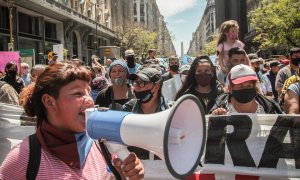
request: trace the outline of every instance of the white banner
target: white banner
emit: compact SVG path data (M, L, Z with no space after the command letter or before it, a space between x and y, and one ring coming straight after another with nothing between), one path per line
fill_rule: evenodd
M53 52L57 54L58 56L57 61L62 61L64 59L63 54L64 47L63 49L63 44L56 44L58 45L53 45Z
M233 114L229 116L206 116L207 125L206 132L206 141L201 163L196 172L186 179L199 179L203 180L220 179L232 179L236 180L243 179L263 180L264 179L298 179L300 176L300 115L294 116L280 115ZM19 142L27 136L34 133L34 126L24 126L24 122L28 122L28 117L24 116L22 108L15 106L0 104L0 164L12 146ZM143 160L145 171L145 179L174 179L168 171L163 161L159 160Z
M173 101L174 101L177 91L178 92L182 85L182 83L181 79L180 74L176 74L175 76L174 74L174 77L168 80L163 82L162 91L162 95L168 99L168 100Z

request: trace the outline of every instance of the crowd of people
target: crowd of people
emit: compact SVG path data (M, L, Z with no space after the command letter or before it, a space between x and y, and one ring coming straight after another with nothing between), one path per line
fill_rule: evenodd
M230 113L289 114L299 114L300 80L299 76L300 48L291 48L289 56L290 63L286 65L277 60L267 62L255 54L247 54L244 49L244 45L238 38L239 27L236 21L231 20L223 23L220 29L220 34L216 50L218 57L218 62L216 66L207 55L197 56L191 64L182 65L178 57L174 56L168 58L168 68L162 67L156 58L156 50L149 49L149 57L142 62L138 62L134 50L130 49L125 51L125 59L107 60L107 64L101 65L97 56L93 56L91 67L84 65L78 60L67 62L52 62L47 65L35 65L30 69L28 64L22 63L19 77L17 66L13 61L6 64L4 77L0 80L0 102L23 106L28 115L37 117L36 137L42 148L40 165L37 177L71 177L84 177L88 179L100 179L107 178L111 175L105 168L106 162L99 151L98 144L88 138L85 132L85 109L98 105L114 110L125 111L141 114L149 114L163 111L171 107L174 102L164 97L162 90L164 83L179 74L182 82L181 88L175 92L175 100L186 94L195 95L200 101L204 109L205 114L222 115ZM0 179L10 179L26 177L27 166L29 157L29 139L27 138L11 151L3 163L0 170ZM135 147L128 148L132 153L123 162L115 157L114 165L121 176L140 180L144 175L144 169L140 159L147 159L160 160L148 151Z

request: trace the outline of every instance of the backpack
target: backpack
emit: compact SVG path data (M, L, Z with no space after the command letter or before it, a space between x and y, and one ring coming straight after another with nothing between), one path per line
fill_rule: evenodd
M29 136L29 159L27 167L26 178L28 180L35 180L38 172L39 170L41 155L41 146L37 138L36 134L33 134ZM108 150L104 143L100 140L98 141L99 143L100 148L99 150L102 154L109 168L112 172L115 175L116 179L121 180L121 176L120 175L112 164L111 159L111 155Z
M279 96L278 101L281 108L284 109L284 101L285 95L287 92L289 86L298 82L300 82L300 77L298 75L294 75L292 76L285 81L283 87L281 91L281 94Z

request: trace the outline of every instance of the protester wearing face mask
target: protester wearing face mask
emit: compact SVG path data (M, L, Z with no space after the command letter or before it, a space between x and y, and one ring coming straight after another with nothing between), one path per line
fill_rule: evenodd
M169 71L163 75L163 81L166 81L172 78L174 78L172 77L176 74L179 74L179 69L180 65L179 58L174 56L173 56L169 58Z
M217 98L217 96L223 93L223 89L221 85L217 80L216 74L216 70L213 64L209 58L208 56L199 56L194 60L184 83L183 84L181 89L177 93L175 98L176 100L185 94L192 94L198 97L204 108L205 114L209 114L208 113L213 106L216 98Z
M131 85L127 84L127 80L129 73L129 72L128 68L126 64L123 60L116 60L111 63L111 64L108 71L111 82L111 85L104 89L100 91L96 99L96 103L95 104L100 106L101 107L107 107L113 110L119 110L122 106L124 104L134 97L134 93L133 93Z
M210 113L214 115L224 115L228 113L248 113L271 114L283 114L280 108L276 102L268 99L261 94L258 85L259 82L255 72L251 67L242 64L236 66L231 69L229 76L230 83L228 87L229 89L229 94L225 93L219 96L216 100L216 102Z
M275 86L276 76L280 69L280 65L282 65L278 62L280 61L274 60L270 62L269 63L270 70L265 74L267 76L271 83L273 95L274 95L274 99L277 103L278 101L278 93L276 89L275 90Z
M129 49L131 50L126 50L125 53L125 58L127 62L127 64L129 71L130 74L135 74L137 71L141 66L140 64L136 62L135 54L133 50Z
M276 78L275 87L279 94L280 94L283 86L286 80L290 77L296 74L297 69L300 63L300 48L292 48L290 51L290 64L281 69L280 70L277 75Z
M262 91L263 95L267 96L271 96L273 95L271 82L270 81L266 75L262 74L261 69L262 71L263 65L262 60L259 58L255 58L257 59L250 59L251 65L254 70L255 71L260 83L260 87Z
M150 65L146 65L141 68L136 74L132 74L128 77L132 82L133 88L134 86L134 91L136 98L131 100L124 105L121 110L124 111L131 112L139 114L150 114L158 112L163 111L171 107L172 103L169 103L167 99L162 96L162 76L160 66L153 64ZM159 168L156 172L160 171L165 172L160 168L164 166L167 172L167 168L165 165L164 161L158 159L158 157L146 150L136 147L129 146L128 150L135 153L137 157L145 161L155 161L155 163L159 163ZM145 166L145 172L149 172L148 168L155 172L155 167L152 166L150 167Z
M16 90L19 95L21 91L25 86L25 84L22 78L21 78L17 76L18 68L15 62L10 61L10 62L7 63L5 67L5 76L0 80L4 81L10 85Z

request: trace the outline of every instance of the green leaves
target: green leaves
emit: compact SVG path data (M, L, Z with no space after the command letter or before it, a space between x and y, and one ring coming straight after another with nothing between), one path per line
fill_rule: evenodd
M147 30L143 27L138 25L131 25L121 29L122 28L117 29L117 33L120 40L120 45L123 51L127 50L128 49L133 49L138 58L139 57L145 58L148 54L148 50L152 48L157 48L157 43L158 33L156 32L152 32Z
M300 0L263 0L261 7L250 13L250 18L251 24L255 29L257 34L254 41L261 44L260 48L263 49L274 48L279 47L288 49L292 47L299 47L300 45Z

